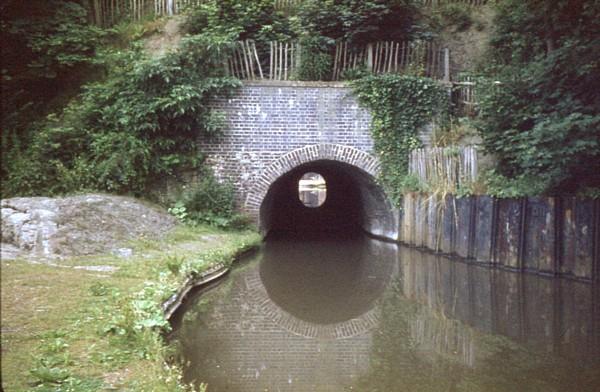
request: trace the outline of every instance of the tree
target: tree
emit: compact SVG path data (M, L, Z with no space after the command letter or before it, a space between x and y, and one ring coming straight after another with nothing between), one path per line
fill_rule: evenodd
M549 193L573 193L586 187L600 187L600 76L600 1L566 0L534 0L526 1L506 0L499 3L492 41L492 65L489 72L504 83L501 88L493 88L481 106L481 120L479 125L486 149L499 157L499 172L508 177L528 176Z

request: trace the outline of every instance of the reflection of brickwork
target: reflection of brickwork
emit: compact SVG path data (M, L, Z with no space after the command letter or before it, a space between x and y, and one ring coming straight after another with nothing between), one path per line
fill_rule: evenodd
M297 318L280 308L270 299L257 270L246 275L245 280L249 298L251 298L253 303L258 304L264 314L283 328L288 331L294 334L310 338L341 339L361 335L375 327L378 323L378 319L376 310L372 309L359 317L343 322L327 325L320 325L303 321Z
M240 191L239 200L244 201L248 192L260 180L264 170L288 153L309 146L326 145L336 147L323 156L355 165L362 169L375 160L370 155L373 145L369 130L370 114L359 106L350 89L339 84L308 84L283 82L278 85L247 84L236 92L228 99L214 99L211 106L226 113L227 124L223 134L213 139L200 141L200 149L204 152L219 178L231 180ZM294 162L311 151L286 156ZM312 154L309 158L320 158ZM365 170L370 173L374 170Z
M214 296L211 317L203 318L206 322L199 328L193 331L185 331L186 340L183 345L187 358L195 358L196 367L186 372L188 379L196 378L208 383L209 390L260 391L266 390L295 391L339 391L348 386L367 369L371 344L371 335L365 331L375 322L374 316L360 317L358 321L336 324L331 327L315 325L309 330L308 324L281 312L274 314L276 308L265 304L269 300L268 296L261 297L261 293L267 293L260 286L257 265L255 270L245 271L243 275L233 276L230 288L224 285L218 288L232 290L227 297L216 292Z

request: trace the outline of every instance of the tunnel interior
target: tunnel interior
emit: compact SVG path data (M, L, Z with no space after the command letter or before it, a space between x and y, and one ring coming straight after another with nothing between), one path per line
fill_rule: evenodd
M396 233L397 227L395 216L389 200L382 189L371 175L357 167L346 163L330 160L318 160L298 166L280 177L271 185L262 203L260 211L260 227L264 234L279 233L294 233L298 234L319 233L331 233L348 235L363 231L375 235L393 239ZM299 180L307 173L318 173L324 178L326 185L326 198L319 207L307 207L299 198Z

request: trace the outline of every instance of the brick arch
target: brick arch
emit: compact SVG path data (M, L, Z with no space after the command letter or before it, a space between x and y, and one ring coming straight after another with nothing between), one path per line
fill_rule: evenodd
M255 178L253 186L249 189L244 206L244 212L258 224L261 205L271 185L279 178L293 169L303 164L321 160L330 160L349 164L362 170L375 178L379 173L380 166L378 159L367 153L352 147L334 144L318 144L307 146L293 150L285 154L265 168L259 176Z

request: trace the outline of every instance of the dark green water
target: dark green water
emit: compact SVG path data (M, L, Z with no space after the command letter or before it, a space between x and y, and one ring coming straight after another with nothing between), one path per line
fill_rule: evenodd
M185 378L188 382L207 383L209 391L346 391L600 391L600 300L597 289L585 283L489 269L360 236L349 240L330 238L271 238L256 256L239 264L219 286L195 299L186 312L176 336L185 364Z

